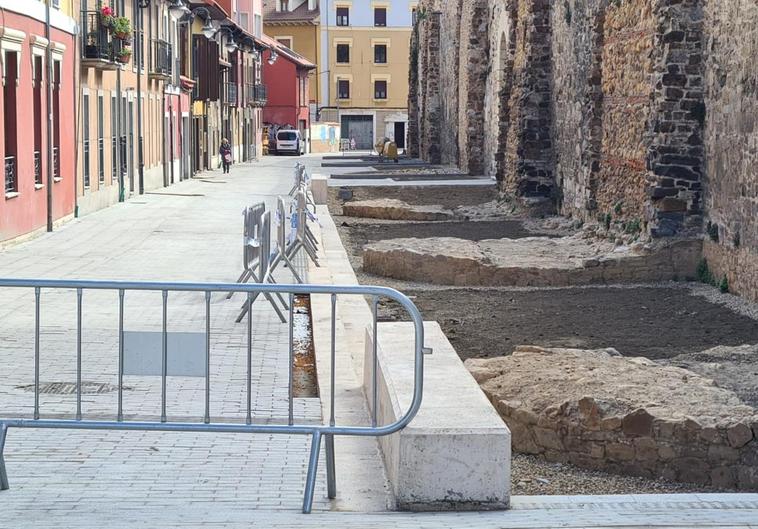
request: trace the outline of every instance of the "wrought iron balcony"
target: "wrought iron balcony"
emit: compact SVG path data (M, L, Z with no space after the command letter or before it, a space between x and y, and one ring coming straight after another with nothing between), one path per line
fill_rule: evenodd
M42 178L42 170L41 163L42 165L41 155L40 151L34 151L33 162L34 160L34 176L36 185L43 185Z
M254 87L253 106L264 107L267 103L267 87L262 84L255 84Z
M166 80L170 79L172 75L172 47L170 43L162 40L152 40L151 46L152 59L150 69L150 77Z
M100 13L96 11L83 11L81 32L82 38L82 62L84 66L93 67L104 70L114 70L119 67L114 59L118 50L115 48L120 48L120 41L112 38L109 31L102 23Z
M55 146L57 147L53 147L53 178L55 179L60 178L60 170L59 151L59 147Z
M13 193L17 191L17 183L16 160L15 156L5 156L5 193Z
M224 82L223 85L224 104L228 106L237 106L238 102L238 88L236 83L228 82Z

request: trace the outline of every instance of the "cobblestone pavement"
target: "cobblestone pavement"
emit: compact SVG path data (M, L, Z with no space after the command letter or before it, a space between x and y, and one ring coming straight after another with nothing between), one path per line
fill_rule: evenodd
M354 528L395 527L399 528L698 527L758 527L758 495L711 495L514 498L511 512L415 514L383 512L390 499L382 496L383 475L375 445L338 444L337 463L340 501L327 501L322 457L313 516L299 515L306 469L307 439L294 436L193 434L11 429L5 449L11 489L0 493L0 529L121 528L236 528L261 527ZM213 281L232 282L240 272L239 236L242 207L264 198L271 208L277 194L289 191L292 159L267 159L259 164L234 167L230 175L215 173L150 194L70 223L56 232L0 251L0 277ZM33 382L33 297L30 292L0 290L0 415L31 415L33 394L22 387ZM243 420L245 407L244 330L231 322L240 302L215 296L212 303L212 369L211 408L214 419ZM254 386L253 407L257 418L281 418L286 411L286 329L263 300L255 308ZM43 293L42 383L74 381L76 296L74 292ZM83 328L84 381L116 384L116 294L86 292L84 297ZM168 418L198 420L202 415L203 379L171 378L168 388ZM146 377L127 377L124 404L127 417L157 418L160 407L160 381ZM157 330L160 325L160 294L129 295L126 304L126 330ZM204 330L203 300L178 294L169 297L169 330ZM84 395L84 416L114 417L115 392ZM75 407L74 395L47 394L40 400L43 416L71 416ZM302 420L317 420L321 413L319 399L298 400L295 414ZM305 158L314 168L319 159ZM278 279L286 281L286 270Z

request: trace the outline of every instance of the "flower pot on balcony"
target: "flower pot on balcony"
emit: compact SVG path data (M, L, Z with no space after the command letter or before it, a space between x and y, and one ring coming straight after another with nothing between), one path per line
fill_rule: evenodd
M127 64L131 60L132 52L130 48L124 48L118 52L116 56L116 61L122 64Z
M102 26L109 29L113 27L115 23L115 14L112 8L108 6L102 6L100 10L100 22Z

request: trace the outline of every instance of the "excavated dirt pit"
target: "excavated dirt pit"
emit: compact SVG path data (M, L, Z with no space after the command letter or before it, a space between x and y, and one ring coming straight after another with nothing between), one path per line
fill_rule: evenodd
M375 241L407 237L450 236L473 241L504 237L517 239L535 235L523 220L512 219L489 222L441 222L413 223L344 217L337 189L332 189L329 206L350 259L361 283L393 287L409 295L422 312L424 320L437 320L461 358L490 358L510 354L517 345L526 344L547 347L568 347L586 349L614 348L625 356L641 356L687 367L713 379L722 387L733 390L746 404L758 406L758 392L750 376L758 377L758 359L742 355L736 364L729 355L718 356L718 364L701 363L712 355L702 352L714 347L758 343L758 306L695 283L667 282L645 285L546 288L483 287L461 288L440 286L418 281L397 280L366 273L362 268L364 246ZM715 491L719 488L626 476L579 468L565 463L550 463L537 456L515 454L513 461L513 489L516 494L611 494ZM419 205L440 205L449 209L486 203L497 199L493 187L351 187L352 201L392 198ZM403 311L391 304L380 305L380 319L388 321L405 318ZM746 375L739 380L734 376L735 370Z

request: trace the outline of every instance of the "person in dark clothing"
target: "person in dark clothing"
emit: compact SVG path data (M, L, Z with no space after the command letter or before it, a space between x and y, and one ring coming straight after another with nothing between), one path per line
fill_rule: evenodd
M230 167L233 161L232 155L232 151L231 146L228 140L226 138L222 139L222 140L219 152L222 161L223 171L225 173L229 173Z

